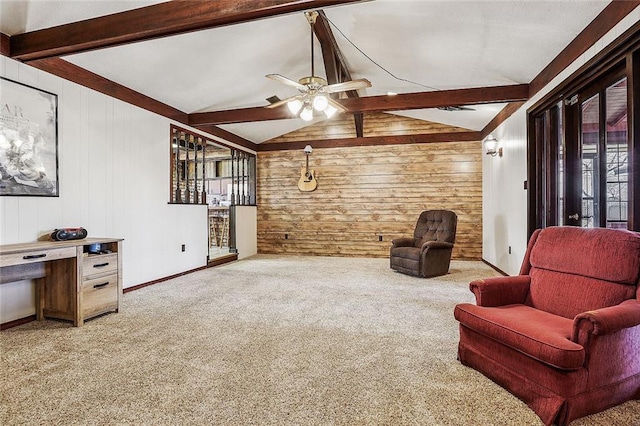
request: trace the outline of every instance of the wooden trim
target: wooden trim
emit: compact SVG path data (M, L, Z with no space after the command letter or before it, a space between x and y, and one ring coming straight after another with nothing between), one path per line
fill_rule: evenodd
M629 175L633 177L635 182L640 181L640 96L637 89L640 85L640 47L635 51L627 54L627 79L628 90L627 94L628 110L628 135L630 143ZM629 186L629 196L630 202L628 215L629 225L629 229L640 233L640 189L637 184Z
M29 316L21 318L15 320L0 324L0 331L6 330L15 327L31 322L36 320L36 315L34 314Z
M501 124L505 121L522 106L525 102L521 101L519 102L512 102L507 104L480 132L483 139L492 132Z
M4 33L0 33L0 54L3 56L9 57L10 55L10 37Z
M200 125L198 126L192 126L195 128L202 131L218 137L230 142L254 151L258 151L258 144L254 143L235 134L216 126L212 125ZM231 148L235 148L230 146L229 146Z
M509 274L508 274L497 267L483 258L482 257L481 261L493 269L497 272L504 276L509 276Z
M156 284L176 278L195 272L206 269L210 266L208 265L204 266L182 272L154 280L150 281L144 283L129 287L123 289L123 294L125 294L149 286Z
M288 142L266 143L258 145L258 152L304 149L307 144L312 144L314 148L328 148L383 145L416 144L448 142L468 142L481 140L480 132L449 132L445 133L436 133L386 136L355 138L349 138Z
M401 94L393 96L386 95L343 99L339 101L350 113L418 109L493 103L527 101L530 87L526 84L514 85L485 87ZM273 108L257 107L189 114L188 119L189 125L196 126L207 124L225 124L295 118L284 104L281 108Z
M131 292L136 290L163 282L183 276L206 269L217 266L237 260L237 254L231 254L209 261L207 265L182 272L147 282L133 286L123 289L123 293Z
M52 58L29 62L29 65L41 70L115 98L168 118L184 123L187 121L187 114L179 110L103 77L62 59L58 58Z
M529 97L533 97L537 93L561 72L565 69L581 55L594 45L597 41L640 4L640 0L614 0L568 45L531 81L530 86Z
M61 56L175 35L245 22L309 9L354 2L359 0L227 0L205 1L176 0L86 20L16 35L10 38L12 58L22 61L28 61Z
M207 266L209 267L213 267L221 265L235 261L239 258L237 253L230 253L230 254L223 256L218 257L209 261Z

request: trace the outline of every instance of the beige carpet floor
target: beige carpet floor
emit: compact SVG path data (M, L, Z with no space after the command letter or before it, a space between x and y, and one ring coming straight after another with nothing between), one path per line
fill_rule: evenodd
M125 294L122 312L95 318L79 329L58 321L34 322L0 332L1 356L0 425L104 425L108 424L181 425L193 424L230 425L542 425L538 418L519 400L477 372L461 365L456 359L458 329L452 313L455 303L474 300L467 287L470 280L497 274L480 262L453 262L449 276L426 280L401 275L388 269L388 259L306 257L261 256L202 271ZM634 401L577 421L571 425L640 425L640 402Z

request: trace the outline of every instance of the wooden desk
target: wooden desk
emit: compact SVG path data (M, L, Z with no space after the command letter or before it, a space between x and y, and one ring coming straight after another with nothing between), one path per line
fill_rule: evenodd
M108 312L119 310L122 298L122 239L102 238L86 238L81 240L63 241L48 241L20 244L0 245L0 284L24 280L36 280L36 316L38 320L48 317L72 321L75 326L82 326L86 319ZM89 253L89 247L99 243L103 252L98 254Z

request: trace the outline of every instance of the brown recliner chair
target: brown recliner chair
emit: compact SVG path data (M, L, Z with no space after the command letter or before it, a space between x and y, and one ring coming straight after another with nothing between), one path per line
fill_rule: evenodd
M446 274L449 269L452 251L454 246L457 223L457 216L454 212L446 210L429 210L421 212L416 225L413 238L405 237L392 240L390 251L390 268L399 272L420 277L432 277Z

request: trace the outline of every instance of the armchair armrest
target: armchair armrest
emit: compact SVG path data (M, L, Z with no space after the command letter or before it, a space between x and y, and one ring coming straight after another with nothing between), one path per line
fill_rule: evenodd
M492 307L514 304L524 304L529 291L530 283L530 276L525 275L516 276L498 277L472 281L470 284L470 290L475 294L477 306Z
M614 306L604 308L579 314L574 319L572 341L579 343L585 340L589 334L596 335L600 335L611 334L624 329L634 327L640 325L640 300L631 299Z
M406 237L400 237L402 238L397 238L392 240L392 245L395 247L412 247L414 244L414 238Z
M439 241L428 241L424 243L423 243L421 247L421 252L426 250L429 249L452 249L454 245L452 243Z

